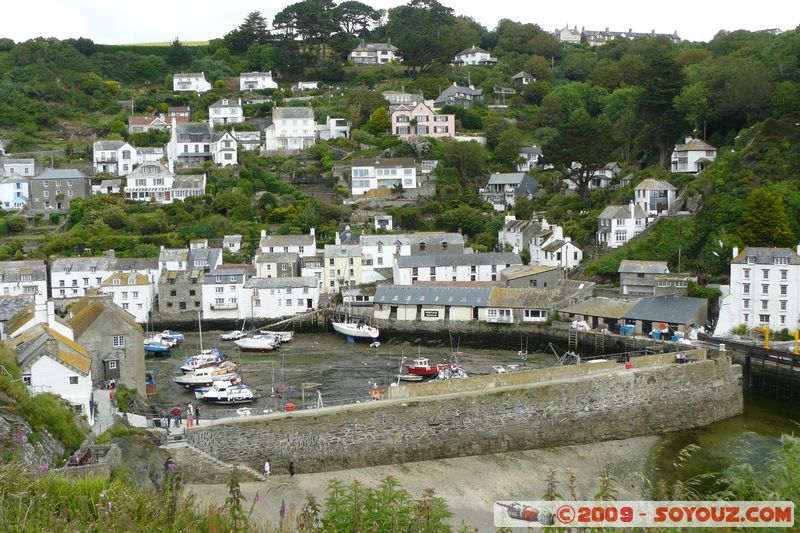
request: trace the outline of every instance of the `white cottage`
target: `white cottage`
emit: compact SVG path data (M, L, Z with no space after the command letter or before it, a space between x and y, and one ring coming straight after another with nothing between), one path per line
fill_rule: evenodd
M269 90L273 90L278 88L277 84L273 79L271 71L265 72L249 72L240 74L240 91Z
M497 58L491 56L490 52L474 45L458 53L453 60L453 65L459 66L464 65L493 65L497 63Z
M714 161L717 155L717 149L701 140L690 137L685 137L685 143L676 145L672 153L671 160L671 166L672 172L683 173L697 173L703 170Z
M647 215L640 206L636 205L632 200L628 206L620 205L608 205L598 217L598 230L596 236L598 245L605 245L611 248L621 247L644 230L646 226Z
M205 79L204 72L198 73L177 73L173 75L173 90L177 92L192 92L203 93L211 90L211 84Z
M297 151L310 148L315 142L316 126L312 107L277 107L273 109L272 123L265 129L265 151Z
M127 176L133 169L134 165L139 163L139 159L137 151L133 146L126 142L113 140L104 140L93 143L93 165L95 173L106 173L118 176Z
M223 98L210 105L208 112L208 120L211 127L219 125L236 124L243 123L245 119L241 102L241 99Z

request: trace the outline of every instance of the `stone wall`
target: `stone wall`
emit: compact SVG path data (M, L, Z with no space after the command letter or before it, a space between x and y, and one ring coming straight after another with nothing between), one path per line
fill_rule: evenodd
M631 370L609 362L567 367L546 379L532 370L530 378L507 386L486 388L469 386L470 380L462 380L461 391L407 399L396 399L292 413L261 416L187 429L186 439L192 444L228 463L244 463L259 469L268 456L275 472L283 472L291 459L299 472L311 472L566 445L655 434L701 426L742 413L741 368L725 357L676 365L675 354L638 357Z

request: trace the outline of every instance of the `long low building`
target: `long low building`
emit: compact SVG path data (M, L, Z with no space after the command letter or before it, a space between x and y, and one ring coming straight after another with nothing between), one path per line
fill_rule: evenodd
M395 261L393 271L395 285L411 285L419 281L457 282L468 281L498 281L503 270L514 265L522 265L522 260L518 254L505 252L493 253L428 255L422 256L401 256Z

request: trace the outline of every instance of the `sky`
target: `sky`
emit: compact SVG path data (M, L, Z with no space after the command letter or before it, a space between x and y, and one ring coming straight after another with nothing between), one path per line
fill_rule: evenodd
M63 38L86 37L103 44L116 44L172 41L176 37L183 41L202 41L222 36L240 24L248 12L258 10L269 20L292 1L288 0L167 0L135 0L131 2L110 2L106 0L35 0L15 1L5 0L1 10L3 23L0 27L0 36L20 41L40 36ZM456 14L470 16L491 30L502 17L525 23L535 23L549 31L566 26L596 30L635 31L665 33L677 32L682 38L694 41L708 41L720 30L792 29L800 25L800 3L796 0L707 0L695 2L657 2L642 0L441 0L443 4L453 8ZM365 0L372 7L384 9L401 5L405 0Z

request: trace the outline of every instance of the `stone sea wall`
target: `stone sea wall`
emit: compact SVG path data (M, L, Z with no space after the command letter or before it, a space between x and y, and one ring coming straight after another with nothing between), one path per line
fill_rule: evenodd
M422 395L402 391L392 392L394 399L324 409L235 419L227 423L189 429L186 438L191 444L229 463L245 463L258 469L268 457L275 472L283 472L291 459L299 472L311 472L557 446L664 433L708 424L742 413L741 367L724 357L705 359L705 351L690 352L697 361L678 365L672 353L636 358L631 369L609 362L509 374L506 384L490 376L452 382Z

